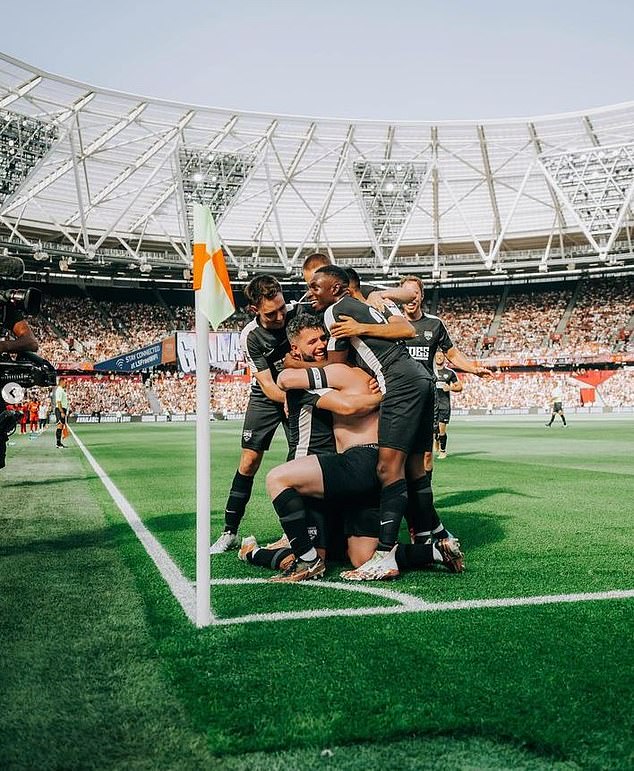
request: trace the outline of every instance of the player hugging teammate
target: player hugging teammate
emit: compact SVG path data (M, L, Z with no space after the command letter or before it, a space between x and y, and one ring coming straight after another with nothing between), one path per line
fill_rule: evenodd
M243 331L243 346L256 374L243 433L243 451L225 514L225 530L212 549L213 553L236 547L238 526L251 490L253 477L279 423L286 424L282 411L276 422L271 418L286 393L291 430L289 461L268 474L267 488L286 538L262 550L253 536L244 540L239 556L260 566L284 569L277 581L299 581L323 576L326 557L346 549L355 569L341 573L347 580L381 580L397 577L401 571L440 562L455 573L463 570L463 558L458 541L444 528L434 507L431 486L431 457L434 421L434 369L413 358L403 340L417 338L416 325L396 311L385 315L362 300L356 275L336 266L325 265L317 269L310 280L308 297L317 316L293 318L295 314L287 309L278 284L270 277L257 277L246 289L256 317ZM488 371L462 357L447 336L435 342L445 350L450 361L475 374L489 376ZM402 519L409 521L412 544L397 544ZM420 310L423 286L409 287L412 303ZM253 283L268 287L268 296L255 295ZM275 333L248 340L254 329ZM280 357L284 351L288 367L280 374ZM269 325L267 312L277 319L275 330ZM265 403L257 391L266 382ZM261 439L252 447L247 446L256 433Z

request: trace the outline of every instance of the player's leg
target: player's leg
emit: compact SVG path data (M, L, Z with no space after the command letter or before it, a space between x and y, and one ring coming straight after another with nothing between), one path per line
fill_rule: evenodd
M546 427L550 427L555 419L556 413L554 410L551 412L550 420L546 425Z
M309 512L303 496L320 497L323 493L323 482L321 468L316 456L306 456L289 462L273 469L267 476L266 482L267 490L295 558L295 563L281 576L271 580L290 582L319 578L325 570L324 562L319 556L311 538Z
M414 543L424 543L432 539L441 539L454 537L447 531L435 508L432 485L433 469L425 470L425 455L417 454L412 455L408 458L406 467L408 496L408 522Z
M234 477L225 508L223 530L219 538L215 541L210 550L210 554L217 554L238 547L238 530L252 493L254 478L261 464L264 453L270 448L271 442L277 428L283 420L283 411L281 406L268 401L251 399L248 405L243 426L241 444L242 448L239 464Z
M389 554L381 560L380 571L375 570L372 561L369 557L376 548L380 520L376 504L369 500L353 510L347 509L345 519L345 526L348 537L348 557L356 569L342 572L341 576L347 580L361 581L368 580L381 580L397 578L402 571L424 569L437 564L445 565L450 572L463 572L463 558L458 541L452 538L421 544L397 544Z
M439 453L438 457L442 459L447 458L446 446L447 448L447 426L448 420L439 420L438 425L438 433Z
M56 423L56 448L63 448L64 446L62 442L62 433L64 426L64 419L60 411L57 407L55 411Z
M451 573L459 573L464 571L464 556L460 549L460 543L454 537L423 544L398 544L395 554L395 560L400 572L426 569L439 564L444 565Z
M243 539L238 554L239 559L257 567L267 568L273 570L286 570L295 559L292 550L286 546L280 546L275 548L261 547L254 536L249 536Z
M293 488L302 496L317 498L324 498L324 483L322 469L317 456L311 455L289 461L274 468L266 476L266 486L269 497L273 500L286 489Z
M563 409L559 411L559 416L560 416L564 426L568 425L567 424L566 419L564 414Z

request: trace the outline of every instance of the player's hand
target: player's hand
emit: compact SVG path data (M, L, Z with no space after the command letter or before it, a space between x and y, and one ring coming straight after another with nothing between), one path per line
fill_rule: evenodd
M364 333L364 325L351 317L346 315L342 315L339 321L333 324L330 330L331 336L335 338L344 338L358 336Z
M441 385L441 389L445 392L449 392L451 390L449 385L446 383L442 383Z
M302 364L301 359L294 357L291 353L287 353L284 358L283 363L284 368L289 368L294 369L301 368Z
M287 399L287 396L285 395L283 406L285 416L288 421L289 415L289 411Z
M494 376L492 371L485 367L478 365L477 364L473 373L473 374L486 380L491 380Z
M385 300L382 296L380 291L372 291L368 296L366 300L367 303L382 313L384 312L385 308Z
M370 391L373 395L382 395L380 387L376 379L370 378L368 382L368 386Z

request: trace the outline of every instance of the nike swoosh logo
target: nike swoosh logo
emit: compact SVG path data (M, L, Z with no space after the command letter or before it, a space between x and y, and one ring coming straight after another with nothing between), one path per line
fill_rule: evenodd
M380 526L385 525L394 521L395 520L389 520L385 521L380 521Z

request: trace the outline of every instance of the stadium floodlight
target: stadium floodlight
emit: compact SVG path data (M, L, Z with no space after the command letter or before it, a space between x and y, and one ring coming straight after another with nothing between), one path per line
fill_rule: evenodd
M376 162L359 160L353 162L352 168L357 194L361 201L371 236L379 257L384 264L384 272L389 272L389 265L411 215L422 187L427 168L427 164L408 161L388 161Z
M539 159L544 172L564 203L568 206L590 243L602 257L606 258L624 222L630 207L634 190L634 143L617 145L599 146L576 151L542 154Z
M187 214L187 224L191 234L193 226L193 203L199 203L209 207L216 222L221 218L245 183L255 165L255 155L224 152L211 152L182 145L178 157Z
M35 167L49 151L58 137L58 128L41 120L5 110L0 110L0 205L17 191Z

